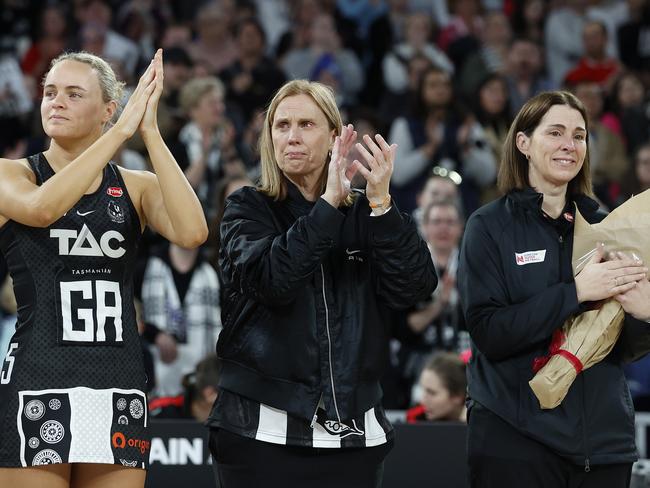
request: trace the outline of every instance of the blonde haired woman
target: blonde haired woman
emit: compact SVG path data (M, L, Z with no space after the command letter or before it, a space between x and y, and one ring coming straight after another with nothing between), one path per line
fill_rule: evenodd
M349 165L346 157L357 136L351 124L344 127L331 90L318 83L296 80L285 84L274 97L266 114L261 140L262 179L259 188L245 187L233 193L227 202L221 228L220 266L224 283L222 310L223 329L216 348L223 364L220 380L220 392L208 423L211 427L211 450L216 460L216 474L225 488L257 486L380 487L383 461L391 446L393 431L382 410L379 380L388 345L390 309L407 308L431 293L437 281L426 245L419 236L414 222L395 207L388 192L395 151L380 135L363 137L365 145L356 144L368 167L356 160ZM358 171L367 180L365 195L351 192L349 179Z
M143 487L150 445L145 392L146 381L134 312L132 274L138 240L146 224L171 241L186 248L200 245L207 236L206 222L196 196L157 131L156 112L163 85L162 51L157 52L115 125L110 124L118 108L121 87L108 63L89 53L69 53L55 59L45 79L41 109L43 128L52 141L47 151L21 160L0 160L0 247L13 279L18 306L18 322L0 373L0 486L41 487ZM122 169L109 160L118 149L138 129L143 137L156 174Z

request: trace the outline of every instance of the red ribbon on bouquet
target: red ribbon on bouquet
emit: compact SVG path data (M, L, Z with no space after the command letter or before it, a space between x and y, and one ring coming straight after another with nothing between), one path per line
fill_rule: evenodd
M549 346L549 355L536 357L533 361L533 372L537 373L542 368L546 365L552 356L559 355L563 357L569 361L575 369L578 374L583 370L583 364L575 355L565 349L561 349L561 347L564 343L566 339L566 336L561 328L555 330L552 337L551 343Z

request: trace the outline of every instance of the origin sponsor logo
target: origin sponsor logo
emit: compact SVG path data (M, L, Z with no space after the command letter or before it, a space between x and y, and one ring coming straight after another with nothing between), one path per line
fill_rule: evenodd
M150 450L151 445L150 441L142 440L143 439L128 438L121 432L115 432L112 437L112 444L113 448L120 449L124 449L128 447L139 449L142 454Z

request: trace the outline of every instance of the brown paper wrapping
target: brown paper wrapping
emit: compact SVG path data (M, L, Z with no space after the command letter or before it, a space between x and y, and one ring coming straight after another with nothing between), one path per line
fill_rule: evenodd
M594 254L599 243L605 243L605 251L621 251L629 255L639 257L646 263L650 262L650 189L631 198L613 211L599 223L591 225L585 220L576 208L574 227L574 240L572 254L572 265L574 276L581 271ZM613 348L621 332L624 318L624 312L620 304L613 299L608 299L598 308L568 319L562 327L565 337L560 349L568 351L577 357L585 369L602 360ZM559 405L566 395L577 374L575 367L561 355L553 355L543 367L538 371L529 384L538 400L542 409L550 409Z

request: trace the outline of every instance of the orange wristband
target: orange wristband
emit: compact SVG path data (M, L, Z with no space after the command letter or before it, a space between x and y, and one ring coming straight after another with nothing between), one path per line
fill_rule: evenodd
M390 206L391 200L391 195L389 194L388 193L384 200L378 203L375 203L369 200L369 206L371 209L378 208L386 208Z

